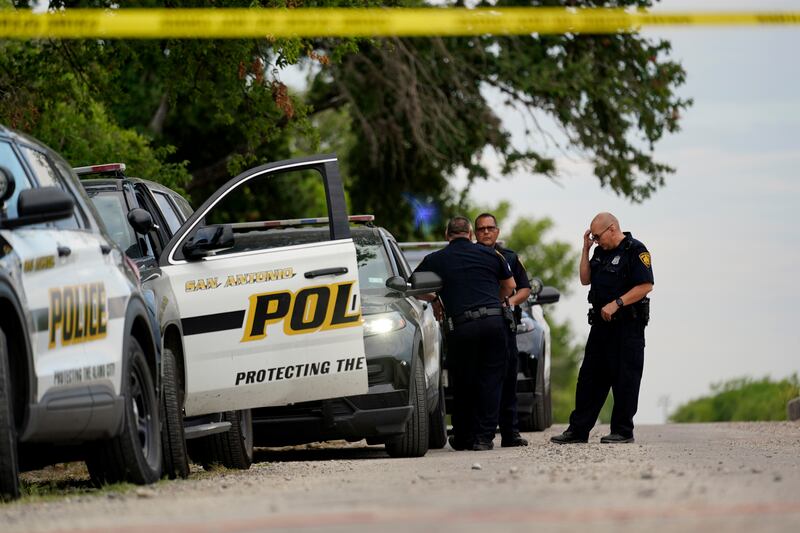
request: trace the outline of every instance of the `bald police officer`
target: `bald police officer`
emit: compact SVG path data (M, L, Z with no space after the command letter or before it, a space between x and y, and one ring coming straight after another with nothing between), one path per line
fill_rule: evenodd
M606 212L596 215L584 236L584 243L580 266L580 280L583 285L591 284L589 320L591 328L578 378L575 408L571 415L568 429L562 434L551 438L552 442L560 444L586 442L611 388L614 401L611 422L611 433L601 438L602 443L634 443L633 418L637 409L644 354L644 330L649 318L649 300L647 296L653 288L654 281L650 254L644 244L633 238L629 232L622 232L617 218ZM589 252L593 244L598 244L590 261Z
M521 437L519 430L516 393L518 369L518 353L515 328L508 327L506 331L507 335L507 347L508 353L507 366L502 388L499 418L499 424L501 436L501 446L508 447L528 446L527 440ZM519 310L518 306L527 300L531 290L527 272L519 256L513 251L497 244L500 233L496 218L492 213L482 213L475 219L475 232L478 243L499 251L508 264L516 284L515 292L508 300L508 304ZM516 311L513 316L515 321L519 320Z
M501 388L506 365L506 324L503 317L502 299L512 294L515 287L514 279L504 259L493 250L473 243L470 221L466 217L456 216L448 222L445 238L450 242L446 247L425 257L415 271L433 271L443 279L443 287L440 293L447 317L448 374L453 392L452 420L454 433L449 442L454 449L491 450L497 425Z

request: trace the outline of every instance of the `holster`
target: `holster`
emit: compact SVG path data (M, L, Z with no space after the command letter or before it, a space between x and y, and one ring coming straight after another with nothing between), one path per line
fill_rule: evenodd
M502 308L503 310L503 317L507 323L509 328L511 332L516 332L517 326L512 307L507 306Z

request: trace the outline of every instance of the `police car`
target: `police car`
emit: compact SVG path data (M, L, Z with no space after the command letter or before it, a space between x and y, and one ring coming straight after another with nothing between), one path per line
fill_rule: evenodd
M520 305L521 318L517 327L518 368L517 389L518 413L519 424L522 431L543 431L552 425L552 399L550 374L551 356L550 328L544 316L543 305L555 303L560 300L560 293L556 288L544 285L540 279L529 275L531 286L531 294L526 302Z
M543 305L554 303L560 299L560 293L555 287L544 286L538 278L530 277L532 289L528 301L519 306L518 324L516 334L518 353L517 399L520 431L542 431L552 425L552 407L550 381L551 350L550 329L544 315ZM399 245L412 268L416 268L426 255L447 245L446 241L441 242L404 242ZM447 392L449 397L449 386Z
M364 324L364 341L369 382L367 393L320 401L299 403L289 406L253 409L255 440L258 445L273 446L341 439L353 441L364 439L370 444L383 444L392 457L417 457L425 455L429 448L443 448L446 443L445 403L441 369L441 332L430 305L415 298L415 294L429 293L441 289L441 279L433 272L414 275L390 232L373 224L373 215L350 216L351 231L356 247ZM318 241L327 231L318 225L327 223L326 219L275 220L263 239L297 245Z
M138 268L142 281L143 293L152 310L159 328L162 342L162 368L165 375L163 397L166 411L175 416L164 416L162 422L162 441L164 449L164 471L170 478L187 477L189 473L189 454L206 468L220 463L228 468L245 469L250 467L253 454L249 411L234 411L184 418L182 414L185 391L185 365L182 327L171 285L157 282L162 274L158 261L165 246L193 211L189 203L178 193L155 182L126 176L126 165L120 162L73 168L112 238ZM187 449L186 439L192 440Z
M114 178L82 182L118 240L141 268L145 288L153 291L164 331L165 352L174 355L181 383L178 393L185 412L185 431L190 455L206 466L218 461L230 467L247 468L252 458L252 423L249 408L279 405L365 392L367 386L356 256L345 209L337 162L334 156L319 156L264 165L233 178L194 212L175 192L150 181L125 177L122 165L101 165L79 169L80 174L114 173ZM274 198L304 185L319 191L328 227L315 242L297 245L263 238L274 224L267 214L296 208Z
M160 418L157 390L159 352L152 325L134 268L105 234L73 171L61 157L33 139L0 126L0 498L19 497L19 467L36 467L71 454L85 459L94 482L127 481L142 484L156 481L162 473L162 453L159 436Z

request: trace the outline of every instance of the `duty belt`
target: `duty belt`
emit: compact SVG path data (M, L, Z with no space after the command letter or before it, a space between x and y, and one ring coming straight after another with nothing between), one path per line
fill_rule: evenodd
M488 316L501 316L504 311L500 308L491 308L481 307L477 309L467 311L462 314L452 318L452 324L457 325L467 322L484 318Z

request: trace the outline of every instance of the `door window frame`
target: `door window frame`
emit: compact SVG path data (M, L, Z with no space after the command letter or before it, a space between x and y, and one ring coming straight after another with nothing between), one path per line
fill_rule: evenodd
M160 260L160 266L185 264L191 262L185 259L181 246L200 226L206 215L232 191L253 179L287 172L303 170L316 170L323 181L326 197L329 231L329 238L322 243L352 238L348 219L343 186L339 170L337 156L330 154L274 162L250 169L234 177L219 189L197 209L173 236L165 248ZM230 258L264 252L258 250L201 258L205 261Z

